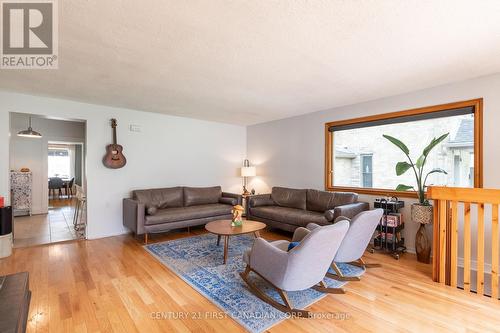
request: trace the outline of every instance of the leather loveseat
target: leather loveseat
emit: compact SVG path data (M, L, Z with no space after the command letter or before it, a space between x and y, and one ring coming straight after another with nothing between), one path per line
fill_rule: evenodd
M213 187L179 187L139 190L132 191L132 198L123 199L123 225L138 235L145 235L146 244L148 233L155 233L168 231L174 229L199 225L203 225L211 221L223 219L230 219L232 216L231 212L234 205L241 204L241 195L222 192L220 185Z
M334 223L337 217L342 216L352 218L359 213L369 209L369 204L365 202L358 202L358 194L349 192L332 192L320 191L312 189L295 189L279 187L272 187L272 194L265 194L252 196L248 202L247 218L253 220L262 221L271 227L278 228L287 231L293 231L299 227L304 227L309 223L315 223L321 225L328 225Z

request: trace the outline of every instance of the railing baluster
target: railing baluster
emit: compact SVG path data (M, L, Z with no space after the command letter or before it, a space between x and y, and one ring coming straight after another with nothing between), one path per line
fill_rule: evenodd
M464 206L463 225L463 288L467 293L475 289L477 295L483 297L485 293L485 251L488 258L491 253L491 281L491 297L498 301L500 296L500 234L499 218L500 194L500 189L441 187L428 187L427 198L434 200L434 206L433 249L434 253L433 262L433 280L443 284L458 287L459 273L458 258L459 238L459 221L462 217L458 213L458 207L461 202ZM485 205L491 205L492 209L491 228L491 250L484 247L490 241L486 238L485 231L489 224L489 217L486 222ZM471 215L471 208L477 204L477 217ZM472 249L472 234L477 235L475 249ZM472 274L476 274L476 287L472 286ZM470 223L478 221L474 225L474 231ZM472 258L472 252L477 253L476 257ZM474 258L477 264L473 266Z
M477 232L477 276L476 280L477 282L476 286L477 294L481 296L484 294L484 204L478 202L477 207L478 207Z
M464 280L464 291L470 292L470 276L471 254L471 244L470 211L470 203L464 203Z
M493 204L492 207L492 259L491 286L492 290L491 295L493 299L498 299L498 286L499 280L498 276L499 270L498 272L499 266L499 251L498 216L498 204Z
M457 201L452 201L451 210L451 248L450 246L451 276L450 285L453 287L457 287L457 269L458 263L457 256L458 248L457 244L458 240L458 205Z
M433 254L432 259L433 265L432 274L432 278L434 282L442 282L439 280L440 270L440 265L442 264L440 261L440 255L439 251L440 245L440 237L439 239L440 231L439 208L439 200L434 200L433 221L434 221L433 226L433 243L432 248Z
M447 208L447 200L440 200L439 203L440 237L440 247L439 251L440 259L440 264L439 281L444 284L446 280L446 242Z

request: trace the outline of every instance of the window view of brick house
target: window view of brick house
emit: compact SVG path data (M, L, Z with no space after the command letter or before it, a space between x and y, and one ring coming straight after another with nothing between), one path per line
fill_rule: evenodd
M403 123L389 124L335 131L333 135L334 148L333 157L333 185L340 186L391 189L395 189L398 184L403 184L415 186L415 177L411 169L401 176L396 176L395 167L397 162L407 160L403 152L384 138L382 134L387 134L398 138L408 146L411 158L415 162L432 139L445 133L449 133L448 137L429 154L425 172L437 168L444 169L448 174L433 173L429 176L428 185L440 185L466 187L474 187L474 116L469 114L441 118L421 120Z

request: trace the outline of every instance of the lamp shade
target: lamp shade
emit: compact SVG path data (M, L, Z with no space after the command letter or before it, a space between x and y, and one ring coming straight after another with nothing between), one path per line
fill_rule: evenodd
M28 129L26 130L22 130L17 133L17 136L31 138L41 138L42 136L40 133L32 129L31 123L32 125L32 119L30 115L29 120Z
M241 177L252 177L256 176L256 168L252 166L248 166L246 167L242 167L241 170Z
M33 130L32 129L30 126L27 130L23 130L18 132L17 136L31 138L41 138L42 136L40 133Z

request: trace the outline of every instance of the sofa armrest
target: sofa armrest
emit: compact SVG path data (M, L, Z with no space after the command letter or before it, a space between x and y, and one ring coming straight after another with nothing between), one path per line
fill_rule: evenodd
M137 235L141 235L144 234L145 213L146 207L145 209L145 204L139 202L131 199L125 198L123 201L123 225L132 231Z
M232 203L233 207L235 205L242 205L242 195L240 194L231 193L227 192L222 192L222 198L227 198L236 199L236 203Z
M274 206L275 204L271 197L271 194L260 194L262 195L257 195L250 197L250 199L248 203L249 208L263 206Z
M336 218L340 216L344 216L351 219L358 214L364 211L369 210L369 204L365 202L358 202L355 203L339 206L331 210L327 210L325 213L325 217L328 221L333 222Z
M219 203L233 206L238 205L238 200L237 198L227 197L220 197L219 199Z

